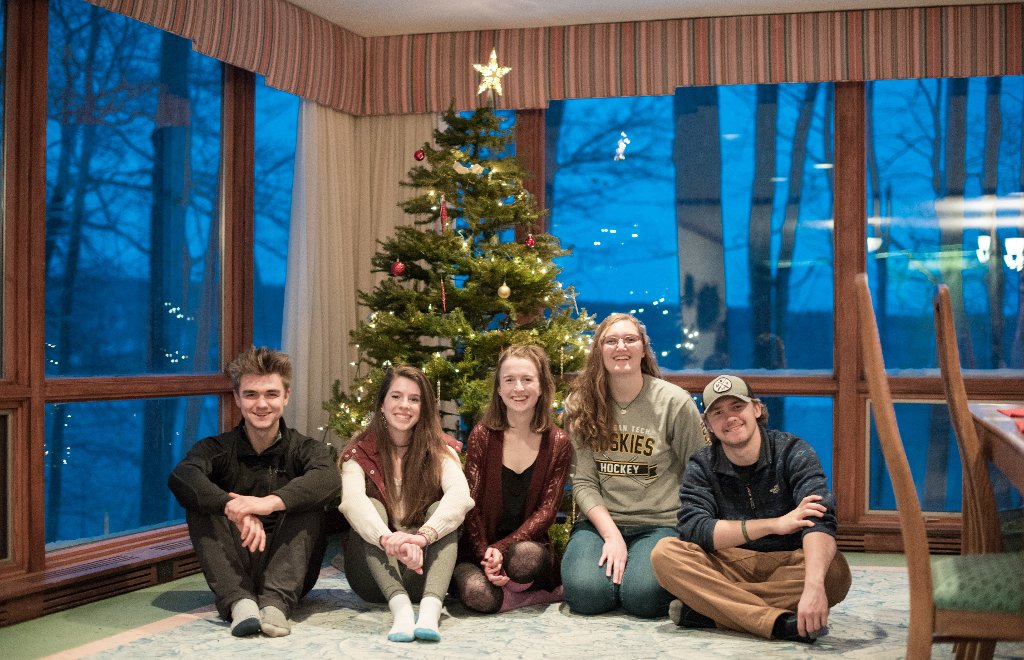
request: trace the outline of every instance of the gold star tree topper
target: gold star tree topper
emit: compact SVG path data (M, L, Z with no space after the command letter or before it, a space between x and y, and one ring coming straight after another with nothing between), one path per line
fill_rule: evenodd
M496 51L493 48L487 65L479 64L473 64L474 69L482 75L482 80L478 89L478 95L489 89L493 89L499 96L503 94L501 82L501 78L511 71L511 67L503 67L498 65Z

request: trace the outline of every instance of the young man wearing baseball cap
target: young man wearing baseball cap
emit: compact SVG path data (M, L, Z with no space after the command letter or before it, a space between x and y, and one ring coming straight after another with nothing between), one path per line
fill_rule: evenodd
M828 610L846 596L852 581L849 566L836 546L835 500L812 446L792 434L766 428L768 412L740 378L723 374L708 384L703 393L704 421L713 443L690 457L680 488L681 507L676 528L680 537L662 539L652 551L652 566L658 582L678 599L670 607L670 618L681 627L742 630L761 637L810 643L827 632Z

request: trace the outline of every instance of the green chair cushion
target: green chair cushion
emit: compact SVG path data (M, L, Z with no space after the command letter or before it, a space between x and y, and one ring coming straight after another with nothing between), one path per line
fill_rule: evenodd
M931 557L932 578L935 607L945 609L1019 613L1024 612L1024 552L994 554L945 556Z

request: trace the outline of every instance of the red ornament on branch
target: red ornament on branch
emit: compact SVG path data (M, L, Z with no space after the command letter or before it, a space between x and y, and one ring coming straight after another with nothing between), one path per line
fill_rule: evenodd
M406 270L406 266L400 259L396 259L390 266L390 272L392 276L398 277L404 274Z
M443 194L440 198L440 222L441 232L444 233L447 229L447 223L448 217L446 200Z
M525 245L530 248L535 247L536 241L532 233L529 233L525 241Z
M414 157L416 161L420 161L424 160L425 156L425 152L423 149L419 149L414 152Z

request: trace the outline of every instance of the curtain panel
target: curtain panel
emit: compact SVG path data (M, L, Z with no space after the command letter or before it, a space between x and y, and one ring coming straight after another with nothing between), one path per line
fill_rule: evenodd
M189 38L199 52L265 75L270 85L349 114L391 115L441 112L453 102L458 109L476 108L478 77L470 64L486 61L492 47L497 49L501 64L514 68L502 82L506 93L499 100L500 108L543 108L554 99L670 94L679 86L1007 75L1024 74L1024 3L905 8L680 19L535 28L370 37L361 37L282 0L87 0L92 3Z
M370 272L370 259L377 249L377 241L390 237L399 224L412 224L414 218L403 211L397 204L418 194L416 190L397 185L408 176L413 152L432 139L438 120L435 115L410 115L394 117L354 117L311 102L301 103L295 163L282 344L296 366L287 420L296 428L314 436L328 419L321 403L330 398L332 383L339 378L347 391L356 372L351 365L360 354L349 342L349 334L370 311L357 305L357 291L370 291L387 274Z

